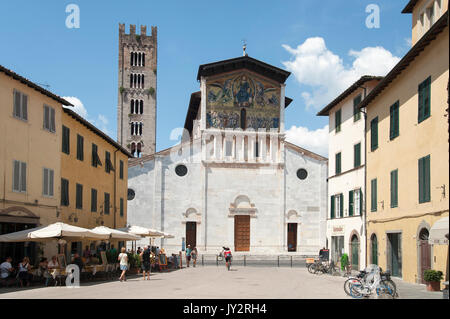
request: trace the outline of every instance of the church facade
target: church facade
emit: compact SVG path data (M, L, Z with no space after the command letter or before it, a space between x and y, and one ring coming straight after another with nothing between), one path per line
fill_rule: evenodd
M285 82L290 73L245 55L238 58L201 65L198 72L200 91L191 95L181 142L174 147L129 161L128 183L131 194L128 201L128 224L144 226L174 234L174 238L159 239L156 243L170 253L178 252L188 245L196 246L200 253L217 254L223 246L229 246L236 254L277 254L288 253L304 255L316 254L326 243L327 187L328 162L326 158L290 143L284 141L284 111L292 100L285 96ZM136 244L142 246L148 244L150 240L146 239Z

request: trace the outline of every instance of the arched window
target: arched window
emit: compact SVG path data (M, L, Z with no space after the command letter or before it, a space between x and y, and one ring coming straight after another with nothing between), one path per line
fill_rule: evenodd
M131 126L131 135L134 135L134 124L132 121Z
M130 57L130 65L133 66L133 62L134 54L135 53L131 52Z
M136 143L132 142L134 143L131 143L131 153L133 156L134 157L135 157L136 147Z
M130 74L130 86L132 89L133 85L133 74Z
M134 102L133 98L130 102L130 113L133 114L134 114Z
M137 79L137 74L134 74L133 79L133 87L135 88L136 87Z
M141 143L137 143L137 157L141 157Z
M140 100L140 114L143 114L143 100Z
M142 75L142 83L141 81L142 85L141 88L144 88L144 75Z
M142 135L142 128L143 124L141 123L139 123L139 135Z
M141 53L138 53L138 66L141 66L141 57L142 57Z
M134 53L134 66L138 65L137 64L137 55L138 54Z
M142 53L142 66L145 66L145 53Z
M243 109L241 109L241 113L240 124L241 129L245 130L246 128L246 111L243 107Z
M376 233L371 236L371 263L377 265L378 265L378 245Z

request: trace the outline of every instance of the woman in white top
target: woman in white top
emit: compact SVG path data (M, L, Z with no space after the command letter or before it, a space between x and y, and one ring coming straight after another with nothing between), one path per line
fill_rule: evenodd
M119 278L120 281L124 280L125 282L126 280L126 275L125 277L126 272L128 269L128 254L127 256L125 247L122 247L121 249L121 253L119 254L118 259L120 262L120 269L122 272L120 277Z
M30 261L28 257L24 257L23 261L20 263L19 264L19 268L18 277L20 281L22 288L23 286L23 285L25 282L27 286L29 286L31 281L32 276L29 272L31 269Z

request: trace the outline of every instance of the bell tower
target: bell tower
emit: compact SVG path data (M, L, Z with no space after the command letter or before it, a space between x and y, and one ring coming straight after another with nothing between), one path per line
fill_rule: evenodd
M156 149L156 114L157 80L157 26L151 26L151 35L146 34L147 26L140 26L140 34L136 34L136 25L130 25L129 34L125 34L125 24L119 24L119 67L118 78L117 141L120 144L136 157L140 157L154 153Z

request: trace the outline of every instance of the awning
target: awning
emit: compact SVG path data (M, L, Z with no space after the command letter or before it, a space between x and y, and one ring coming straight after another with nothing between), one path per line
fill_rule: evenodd
M104 226L100 226L90 230L98 234L110 235L110 239L125 240L138 240L142 238L140 236L114 229Z
M163 237L164 235L162 232L148 228L132 225L134 226L130 226L123 228L121 228L118 230L128 233L140 236L157 238L158 237Z
M449 217L443 217L434 223L429 232L429 240L430 244L448 244L448 238L446 235L448 236L449 232Z

